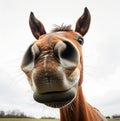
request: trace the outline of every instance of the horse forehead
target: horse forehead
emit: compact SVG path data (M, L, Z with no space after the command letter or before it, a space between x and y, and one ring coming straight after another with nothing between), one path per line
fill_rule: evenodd
M40 36L38 40L33 43L37 44L41 49L47 50L48 49L52 49L56 43L62 40L67 40L72 42L76 34L75 32L61 31L57 32L53 32L46 34L45 34L41 36Z
M74 32L66 32L60 31L62 32L55 32L46 34L40 37L39 40L54 41L52 40L63 39L72 39L75 34Z

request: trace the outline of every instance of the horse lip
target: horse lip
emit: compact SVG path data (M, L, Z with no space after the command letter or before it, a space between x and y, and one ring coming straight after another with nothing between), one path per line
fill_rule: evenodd
M76 95L74 90L76 89L74 87L70 89L65 91L50 92L49 92L41 94L39 93L34 93L33 97L35 100L36 101L40 103L43 103L51 107L58 108L62 107L66 105L72 101L75 97L75 95Z

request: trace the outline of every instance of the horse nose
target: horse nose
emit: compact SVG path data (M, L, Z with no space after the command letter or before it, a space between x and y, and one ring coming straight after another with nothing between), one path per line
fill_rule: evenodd
M80 60L80 55L78 50L76 46L72 43L68 41L60 41L57 43L56 44L54 48L54 51L55 55L59 58L61 65L66 68L71 68L76 67Z

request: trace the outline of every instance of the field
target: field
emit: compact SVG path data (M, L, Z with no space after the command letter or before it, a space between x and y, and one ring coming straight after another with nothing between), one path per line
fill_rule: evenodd
M59 119L30 119L26 118L28 119L22 118L0 118L0 121L59 121ZM120 121L120 120L107 120L110 121Z
M0 121L60 121L57 119L30 119L26 118L28 119L22 118L0 118Z
M114 120L116 119L112 120L113 119L107 121L120 121L120 120Z
M114 120L116 119L112 120L113 119L107 121L120 121L120 120Z

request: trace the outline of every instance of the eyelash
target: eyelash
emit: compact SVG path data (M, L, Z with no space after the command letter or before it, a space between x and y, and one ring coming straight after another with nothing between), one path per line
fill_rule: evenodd
M84 44L84 40L80 37L77 37L77 41L82 45Z

